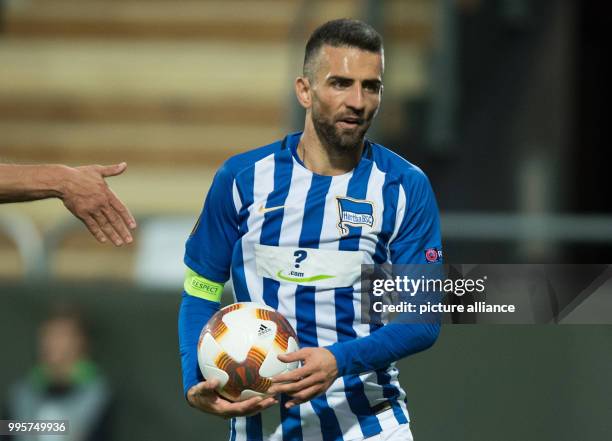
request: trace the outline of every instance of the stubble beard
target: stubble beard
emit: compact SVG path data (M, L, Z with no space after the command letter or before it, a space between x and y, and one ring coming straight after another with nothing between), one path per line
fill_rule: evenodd
M313 108L312 111L312 121L316 132L323 145L329 152L335 156L340 156L356 150L361 147L366 133L370 126L373 115L362 117L364 122L354 129L341 129L335 126L335 121L330 121L321 115Z

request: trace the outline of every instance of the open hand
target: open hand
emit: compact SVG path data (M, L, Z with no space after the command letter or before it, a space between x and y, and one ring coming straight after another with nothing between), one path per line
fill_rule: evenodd
M90 165L68 169L61 186L61 198L65 206L78 218L85 224L93 236L100 242L105 242L110 239L117 247L133 241L130 229L136 228L136 221L126 207L109 187L104 178L121 174L127 167L126 162L110 166Z
M187 399L190 405L204 412L220 416L226 418L241 416L249 416L254 415L271 406L279 402L273 397L255 397L239 402L232 402L225 399L216 393L215 389L218 385L218 380L205 380L190 388L187 395Z

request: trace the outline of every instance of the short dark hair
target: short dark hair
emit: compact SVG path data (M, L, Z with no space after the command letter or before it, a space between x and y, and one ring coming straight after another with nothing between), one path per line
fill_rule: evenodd
M355 19L342 18L326 22L315 30L310 37L306 45L303 68L303 75L311 78L312 73L311 69L312 61L318 53L323 45L329 45L333 47L354 47L371 52L378 53L383 51L383 44L382 37L371 25Z

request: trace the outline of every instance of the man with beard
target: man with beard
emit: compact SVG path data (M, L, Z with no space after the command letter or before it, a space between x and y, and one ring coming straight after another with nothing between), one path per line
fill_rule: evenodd
M203 411L231 419L231 440L311 440L412 439L404 393L399 383L394 361L431 347L440 332L437 324L389 324L384 326L360 323L360 272L362 263L438 263L441 259L441 240L436 202L428 180L421 170L385 148L364 138L381 102L384 59L381 37L372 27L358 20L342 19L326 23L313 32L306 46L303 75L294 82L297 98L306 111L304 130L269 145L230 158L216 174L199 219L186 244L185 263L188 267L179 319L179 332L185 394L189 404ZM201 329L219 307L222 288L231 275L235 301L264 303L280 311L296 329L301 349L278 359L285 362L300 360L302 367L273 379L269 397L230 403L215 393L216 381L203 379L197 365L197 343Z

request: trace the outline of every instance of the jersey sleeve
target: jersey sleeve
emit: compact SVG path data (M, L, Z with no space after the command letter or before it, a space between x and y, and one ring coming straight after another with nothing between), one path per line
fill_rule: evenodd
M442 250L439 215L438 209L434 194L428 179L421 171L415 172L405 176L400 187L400 199L398 203L398 221L395 234L389 245L391 264L411 264L442 263Z
M415 171L402 180L398 205L396 228L389 247L391 263L396 264L409 264L442 263L441 240L439 214L432 188L426 176L421 171ZM440 323L391 323L381 327L368 336L331 345L326 348L335 356L339 375L357 374L383 368L400 359L427 349L434 344L440 332Z
M408 356L425 350L432 346L438 337L440 330L440 324L404 324L392 323L381 327L368 336L333 344L326 347L335 357L339 376L354 374L361 374L365 372L386 368L391 363Z
M197 346L200 334L203 328L210 319L214 313L218 311L220 307L220 303L204 299L190 295L184 290L178 316L178 331L182 373L183 390L185 398L190 388L202 381L203 377L198 365Z
M197 351L198 340L202 329L215 312L219 310L223 285L229 278L233 248L239 237L237 214L234 197L237 192L234 182L234 177L225 164L216 174L206 198L202 212L187 242L184 260L187 269L178 320L178 328L183 384L183 389L185 396L190 388L203 380L198 364Z
M238 215L235 199L239 199L233 176L228 166L224 165L217 172L206 198L202 212L190 236L187 241L184 262L190 269L201 276L218 283L225 283L229 278L232 254L234 245L239 238Z

